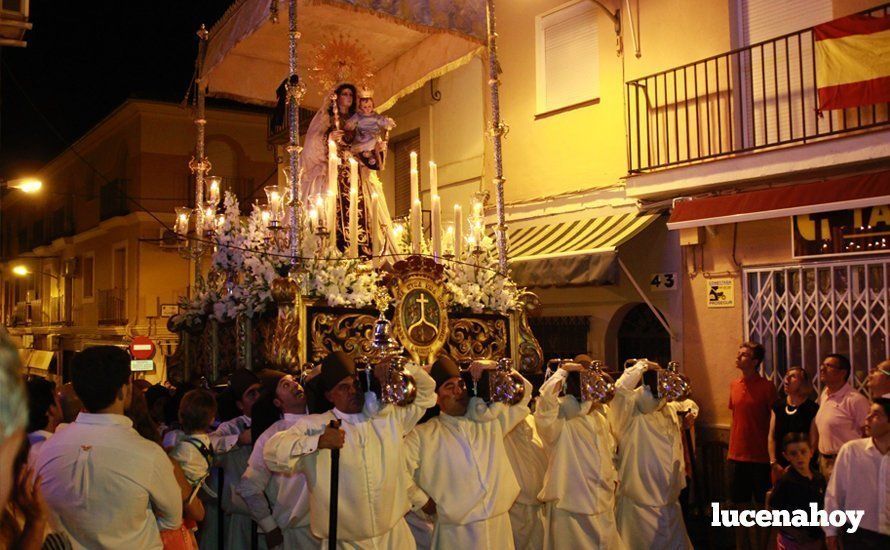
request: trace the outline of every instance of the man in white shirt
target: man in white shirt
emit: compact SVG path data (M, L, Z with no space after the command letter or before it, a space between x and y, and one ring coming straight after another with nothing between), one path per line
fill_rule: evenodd
M417 485L435 502L437 514L432 544L435 549L514 548L509 512L520 491L504 446L504 437L528 415L532 386L524 379L524 395L517 404L487 403L478 397L470 397L457 365L446 357L441 357L429 370L435 382L440 415L416 427L405 440L408 457L408 469ZM497 363L477 361L470 368L474 380L478 380L484 370L496 369Z
M870 372L867 379L867 386L873 400L879 397L890 398L890 358L876 365Z
M28 433L29 448L28 457L28 463L33 467L43 445L53 434L61 421L61 408L56 398L54 384L50 381L43 378L35 377L27 381L29 410Z
M248 506L252 516L265 536L267 548L301 548L319 547L320 541L312 536L309 526L309 495L305 476L301 473L272 473L266 465L263 455L266 442L275 434L289 428L306 415L306 397L302 387L292 375L282 375L272 389L263 395L254 406L252 426L254 430L262 427L267 410L271 409L278 418L257 437L245 472L236 489Z
M871 406L866 421L872 437L853 440L844 444L839 451L825 497L824 508L827 513L838 510L858 510L865 511L856 533L848 533L846 527L837 528L829 525L823 528L826 534L826 542L829 550L837 549L839 536L844 548L867 549L890 549L890 398L877 398Z
M182 494L169 459L158 445L140 436L132 427L132 421L123 414L131 399L130 359L126 351L114 346L99 346L85 349L74 357L72 364L73 385L87 412L80 413L75 422L53 436L43 447L36 466L45 500L53 514L51 520L55 528L68 534L75 548L96 549L162 549L159 529L178 529L182 520Z
M616 517L621 538L629 548L691 549L679 502L680 491L685 487L685 463L682 441L681 421L678 416L680 406L659 396L655 376L636 387L651 364L641 361L626 369L616 383L616 394L610 405L610 425L618 442L619 476L620 481ZM691 414L697 415L698 407L688 399L683 404L692 408Z
M313 414L299 420L290 428L274 435L265 443L264 456L270 471L305 474L310 494L310 526L313 535L328 544L331 471L331 448L340 448L337 545L342 548L414 549L415 543L404 517L410 508L408 495L409 483L405 468L404 438L414 427L428 408L435 404L433 379L421 368L410 363L405 370L415 379L417 391L414 403L403 407L382 403L372 391L362 394L359 388L353 360L343 352L334 352L324 359L320 373L308 383L307 392L315 392L334 407L323 414ZM385 369L378 366L373 373L381 384L385 378ZM339 429L328 425L335 420L342 422Z
M814 420L818 434L819 465L821 472L826 479L830 479L835 458L841 446L848 441L861 438L864 434L865 419L869 410L869 401L848 383L851 372L851 364L845 356L840 354L830 354L824 358L819 368L819 376L824 388L818 400L819 408Z
M536 406L535 417L539 431L548 451L547 471L540 497L548 506L548 535L545 549L592 547L606 549L623 548L615 519L615 498L618 476L614 463L616 443L610 429L607 406L589 401L579 402L574 395L558 396L570 372L580 372L581 365L577 363L565 363L542 385Z

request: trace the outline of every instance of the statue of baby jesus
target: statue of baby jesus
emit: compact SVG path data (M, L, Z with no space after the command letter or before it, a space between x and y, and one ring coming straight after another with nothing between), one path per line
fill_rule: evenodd
M355 137L351 143L350 150L356 158L368 168L375 171L383 168L387 146L389 131L395 127L395 122L390 118L376 113L373 97L373 91L367 88L361 88L358 93L358 103L356 113L346 121L345 126L346 131L355 131Z

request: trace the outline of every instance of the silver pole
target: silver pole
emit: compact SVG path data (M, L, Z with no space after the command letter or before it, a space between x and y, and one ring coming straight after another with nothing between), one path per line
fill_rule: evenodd
M202 234L204 182L206 174L210 167L205 154L205 128L206 124L205 105L205 84L203 72L208 32L203 24L197 33L199 39L196 80L197 94L197 105L195 123L197 132L196 143L196 156L191 167L195 175L195 208L196 234L199 238ZM200 278L200 253L194 259L195 264L194 279L196 286ZM204 243L194 243L198 247L202 247Z
M497 58L497 40L494 0L487 0L487 36L490 96L492 113L492 124L490 130L492 136L494 149L495 176L494 180L496 195L497 221L496 232L499 266L499 270L502 275L507 275L507 258L508 248L505 216L504 193L504 182L502 156L502 138L506 131L506 125L501 121L499 99L499 66Z
M299 138L299 106L303 93L303 83L298 81L297 70L297 47L300 34L297 30L297 0L289 0L289 76L287 86L288 101L289 139L287 150L289 157L289 176L288 181L291 199L288 206L288 231L289 251L292 265L296 264L301 251L302 203L302 181Z

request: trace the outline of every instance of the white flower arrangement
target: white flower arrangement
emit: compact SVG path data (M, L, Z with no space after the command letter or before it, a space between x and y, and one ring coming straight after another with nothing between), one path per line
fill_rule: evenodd
M518 298L520 293L515 284L509 277L502 276L498 271L498 257L494 241L488 235L483 235L477 250L464 250L459 258L445 262L446 286L452 297L452 307L466 308L476 312L486 310L504 314L519 308L520 304Z

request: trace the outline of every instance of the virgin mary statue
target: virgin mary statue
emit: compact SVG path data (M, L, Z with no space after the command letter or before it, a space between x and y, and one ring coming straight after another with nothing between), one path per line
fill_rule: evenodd
M343 82L325 96L324 102L311 121L304 142L301 159L303 174L304 204L314 204L320 196L334 203L333 226L328 228L339 249L345 252L349 247L350 157L358 161L358 252L360 257L387 257L398 253L392 220L376 170L380 168L382 163L368 162L368 124L356 124L356 118L365 120L371 117L389 120L374 113L367 114L368 106L363 97L364 117L357 107L359 92L353 84ZM329 158L329 141L333 143L335 162ZM379 139L376 151L385 151L385 141ZM336 179L330 177L329 170L336 170Z

